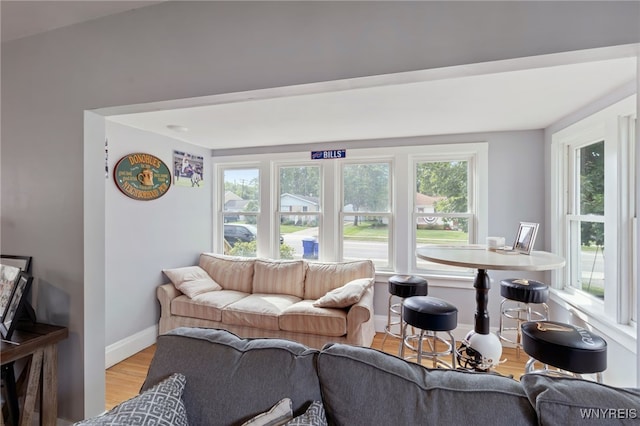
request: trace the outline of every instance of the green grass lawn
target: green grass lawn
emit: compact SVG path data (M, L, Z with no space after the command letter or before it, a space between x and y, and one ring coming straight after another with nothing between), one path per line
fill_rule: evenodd
M362 240L371 240L388 241L388 228L385 226L372 226L375 224L368 222L360 223L357 227L351 223L345 224L343 230L345 239ZM465 243L469 240L466 232L451 230L433 230L417 229L417 243L422 244L427 244L431 243L435 244L442 243L448 244L453 243ZM297 225L280 224L280 234L287 234L311 228L310 227Z

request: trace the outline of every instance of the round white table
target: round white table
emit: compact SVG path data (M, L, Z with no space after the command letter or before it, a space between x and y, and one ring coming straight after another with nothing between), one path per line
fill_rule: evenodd
M477 334L490 335L490 320L488 310L488 295L490 287L490 280L487 270L542 271L562 268L565 264L565 260L561 257L549 252L539 251L533 251L528 255L522 253L487 250L485 246L478 245L460 246L431 245L418 248L416 254L418 258L436 263L467 268L473 268L477 270L473 286L476 290L476 308L474 330Z

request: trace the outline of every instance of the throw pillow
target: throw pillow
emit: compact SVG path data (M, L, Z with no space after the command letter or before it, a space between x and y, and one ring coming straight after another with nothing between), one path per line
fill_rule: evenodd
M314 401L309 407L304 414L294 418L285 424L287 426L328 426L324 408L321 401Z
M286 424L293 416L291 399L287 398L283 398L268 411L260 414L245 422L242 426L280 426Z
M640 390L631 388L617 388L582 379L557 377L534 373L521 376L521 383L531 403L535 408L540 424L580 425L591 419L593 425L599 422L609 422L621 425L637 425L640 414Z
M220 290L222 287L210 277L205 270L198 266L191 266L173 269L163 269L163 273L169 278L176 288L190 298L192 298L200 294L207 292Z
M151 388L135 397L124 402L102 415L76 423L76 426L175 426L188 426L186 409L182 400L182 395L186 381L185 375L176 373Z
M362 278L351 281L342 286L330 291L312 304L316 307L335 308L344 308L352 305L358 302L362 297L368 288L373 285L374 279L370 278Z

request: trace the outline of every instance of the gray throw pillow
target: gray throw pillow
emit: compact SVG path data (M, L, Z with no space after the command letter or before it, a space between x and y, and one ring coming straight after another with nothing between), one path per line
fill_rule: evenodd
M76 423L75 426L107 426L145 426L149 425L160 426L188 426L185 406L181 398L186 381L185 375L176 373L135 397L124 402L102 415Z
M536 410L540 425L572 425L595 424L638 425L640 421L640 389L617 388L582 379L557 377L534 373L521 376L521 382L530 401Z

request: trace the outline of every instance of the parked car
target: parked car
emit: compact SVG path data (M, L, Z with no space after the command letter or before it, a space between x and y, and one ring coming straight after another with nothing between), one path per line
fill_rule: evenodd
M254 225L244 224L224 224L224 238L229 244L233 245L237 242L250 242L256 240L257 230Z
M234 245L237 242L250 242L256 240L257 230L254 225L246 224L224 224L224 238L230 245ZM284 244L284 239L281 234L279 237L280 244Z

